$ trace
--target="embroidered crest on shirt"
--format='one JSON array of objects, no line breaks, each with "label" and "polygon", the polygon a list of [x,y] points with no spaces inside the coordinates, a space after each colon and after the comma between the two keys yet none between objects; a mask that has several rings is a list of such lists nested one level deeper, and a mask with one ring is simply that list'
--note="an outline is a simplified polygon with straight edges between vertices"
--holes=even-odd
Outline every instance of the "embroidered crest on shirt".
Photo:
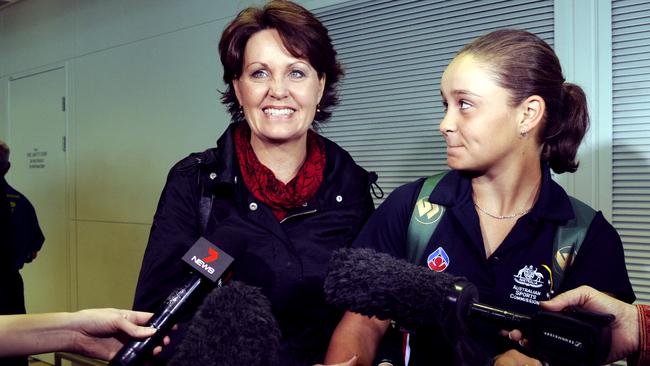
[{"label": "embroidered crest on shirt", "polygon": [[449,257],[445,251],[442,247],[439,247],[429,255],[427,259],[427,264],[430,269],[437,272],[441,272],[445,270],[449,265],[450,261]]},{"label": "embroidered crest on shirt", "polygon": [[513,275],[515,284],[512,286],[512,290],[509,296],[510,299],[535,305],[539,305],[539,300],[547,300],[551,297],[548,292],[541,288],[546,284],[550,284],[551,280],[551,273],[545,264],[541,267],[549,272],[546,274],[549,278],[545,278],[545,273],[532,265],[526,265],[517,272],[517,274]]},{"label": "embroidered crest on shirt", "polygon": [[434,223],[439,220],[442,215],[444,211],[444,207],[432,203],[427,200],[427,198],[420,198],[416,203],[416,213],[415,217],[416,221],[420,223],[425,225],[429,225]]},{"label": "embroidered crest on shirt", "polygon": [[529,287],[538,288],[543,286],[544,280],[544,275],[531,265],[529,266],[525,266],[521,269],[518,272],[514,277],[515,282],[519,284],[524,285]]}]

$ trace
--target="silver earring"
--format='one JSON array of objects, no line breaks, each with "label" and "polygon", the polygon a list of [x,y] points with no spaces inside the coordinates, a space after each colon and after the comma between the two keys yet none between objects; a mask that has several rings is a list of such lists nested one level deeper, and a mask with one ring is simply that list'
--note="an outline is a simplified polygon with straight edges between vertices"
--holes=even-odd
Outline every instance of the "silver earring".
[{"label": "silver earring", "polygon": [[320,105],[321,104],[317,104],[316,112],[321,112]]}]

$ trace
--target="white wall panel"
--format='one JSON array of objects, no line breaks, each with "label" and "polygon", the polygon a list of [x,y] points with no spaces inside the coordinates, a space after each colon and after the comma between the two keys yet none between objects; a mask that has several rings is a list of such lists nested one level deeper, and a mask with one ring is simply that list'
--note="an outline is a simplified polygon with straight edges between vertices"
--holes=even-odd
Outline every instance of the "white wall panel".
[{"label": "white wall panel", "polygon": [[217,88],[222,89],[220,79],[221,67],[217,57],[215,35],[223,25],[213,23],[206,25],[172,33],[81,57],[74,62],[75,83],[74,87],[77,155],[77,218],[81,220],[150,223],[168,170],[173,164],[193,151],[200,151],[212,146],[229,121],[229,117],[220,103]]},{"label": "white wall panel", "polygon": [[[0,31],[0,49],[5,50],[9,50],[7,43],[8,43],[8,36],[6,31]],[[0,77],[7,74],[6,68],[7,70],[7,57],[2,57],[0,54]],[[0,30],[6,29],[4,25],[5,13],[0,11]],[[0,121],[3,121],[2,115],[0,115]]]},{"label": "white wall panel", "polygon": [[77,222],[78,243],[76,260],[78,301],[78,308],[114,307],[121,308],[131,308],[133,301],[133,297],[143,254],[150,227],[149,225],[123,224],[92,222]]},{"label": "white wall panel", "polygon": [[[6,119],[8,115],[7,107],[8,105],[7,90],[8,92],[8,83],[9,77],[3,77],[5,78],[0,77],[0,139],[7,140],[8,136],[8,127],[6,123],[3,123]],[[0,45],[1,48],[1,42]]]},{"label": "white wall panel", "polygon": [[3,75],[21,72],[67,59],[74,55],[74,43],[72,21],[74,0],[31,0],[19,2],[3,10],[4,19],[0,33],[4,33],[1,58],[4,65]]},{"label": "white wall panel", "polygon": [[[251,1],[213,0],[195,0],[189,1],[167,0],[116,0],[112,1],[98,0],[75,0],[74,15],[76,54],[81,55],[184,29],[224,19],[229,19]],[[214,38],[218,39],[221,29],[214,33]]]}]

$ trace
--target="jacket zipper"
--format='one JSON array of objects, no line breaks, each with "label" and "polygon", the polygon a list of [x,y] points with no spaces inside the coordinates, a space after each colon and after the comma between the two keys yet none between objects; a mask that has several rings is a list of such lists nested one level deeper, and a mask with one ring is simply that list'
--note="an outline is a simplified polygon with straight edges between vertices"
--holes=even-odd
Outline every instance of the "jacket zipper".
[{"label": "jacket zipper", "polygon": [[280,221],[280,223],[284,223],[288,219],[304,215],[316,213],[318,211],[315,209],[313,210],[307,211],[287,216]]}]

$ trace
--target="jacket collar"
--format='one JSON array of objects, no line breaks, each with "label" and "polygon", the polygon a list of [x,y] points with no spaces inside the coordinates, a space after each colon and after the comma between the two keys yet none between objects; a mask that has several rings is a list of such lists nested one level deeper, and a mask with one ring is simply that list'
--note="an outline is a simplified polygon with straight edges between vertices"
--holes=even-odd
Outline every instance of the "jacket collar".
[{"label": "jacket collar", "polygon": [[234,132],[241,122],[230,123],[225,132],[221,135],[217,141],[217,146],[213,158],[216,164],[216,170],[217,178],[215,179],[218,183],[237,184],[241,179],[234,141]]},{"label": "jacket collar", "polygon": [[[321,208],[348,203],[365,198],[370,187],[369,174],[366,170],[357,165],[349,154],[335,143],[325,137],[318,135],[323,140],[326,156],[326,165],[323,175],[323,181],[313,200]],[[209,181],[209,188],[213,189],[222,184],[243,187],[242,180],[236,153],[234,138],[234,131],[242,121],[230,124],[217,141],[217,148],[206,150],[206,156],[203,165],[209,170],[208,174],[214,172],[217,176]]]}]

